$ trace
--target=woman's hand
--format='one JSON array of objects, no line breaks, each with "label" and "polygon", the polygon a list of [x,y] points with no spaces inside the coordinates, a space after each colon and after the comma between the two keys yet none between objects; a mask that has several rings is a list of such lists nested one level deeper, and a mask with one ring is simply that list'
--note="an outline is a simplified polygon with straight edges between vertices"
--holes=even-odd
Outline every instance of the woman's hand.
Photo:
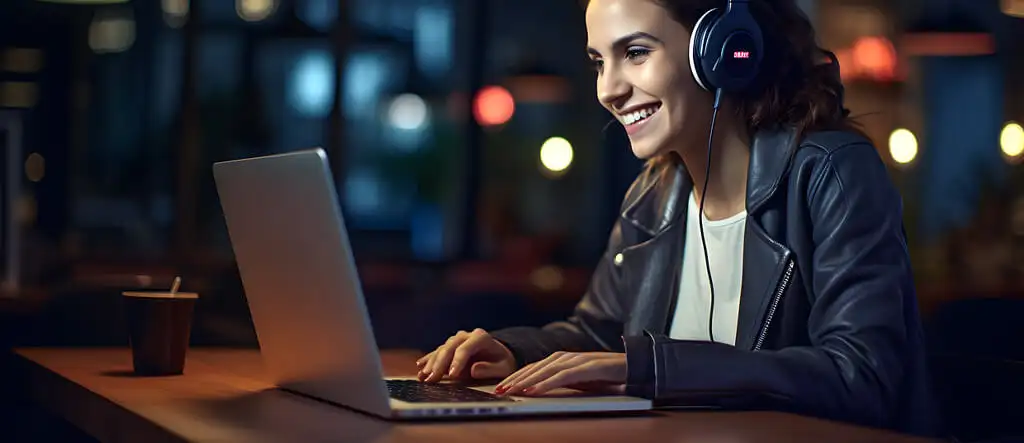
[{"label": "woman's hand", "polygon": [[502,395],[540,395],[557,388],[568,388],[618,394],[624,393],[627,376],[627,362],[625,353],[593,352],[579,353],[557,352],[545,359],[525,366],[498,384],[495,392]]},{"label": "woman's hand", "polygon": [[476,329],[471,332],[461,331],[451,337],[434,351],[419,359],[416,363],[419,370],[418,377],[420,381],[435,382],[445,379],[489,379],[506,377],[516,369],[515,359],[511,351],[503,344],[499,342],[482,329]]}]

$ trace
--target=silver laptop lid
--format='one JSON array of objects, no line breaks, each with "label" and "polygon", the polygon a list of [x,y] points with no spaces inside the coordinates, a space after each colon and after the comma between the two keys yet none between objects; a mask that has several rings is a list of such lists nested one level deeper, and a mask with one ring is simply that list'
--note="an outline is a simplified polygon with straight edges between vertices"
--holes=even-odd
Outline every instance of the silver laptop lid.
[{"label": "silver laptop lid", "polygon": [[326,153],[320,148],[275,155],[215,163],[213,171],[231,242],[263,357],[269,371],[279,386],[329,401],[383,415],[390,411],[379,355],[353,259]]}]

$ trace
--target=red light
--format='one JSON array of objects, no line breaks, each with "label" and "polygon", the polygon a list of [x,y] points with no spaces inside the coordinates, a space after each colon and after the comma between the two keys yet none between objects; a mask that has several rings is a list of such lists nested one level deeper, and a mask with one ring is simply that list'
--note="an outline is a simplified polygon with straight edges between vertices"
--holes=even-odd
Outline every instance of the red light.
[{"label": "red light", "polygon": [[508,90],[500,86],[487,86],[479,91],[474,101],[474,115],[479,124],[483,126],[494,126],[503,124],[511,119],[515,111],[515,102],[513,97]]},{"label": "red light", "polygon": [[750,52],[748,51],[736,51],[733,53],[733,57],[737,59],[749,59],[750,57]]},{"label": "red light", "polygon": [[860,75],[877,80],[893,80],[895,76],[898,62],[896,50],[891,42],[883,37],[861,37],[854,44],[852,49],[853,67]]}]

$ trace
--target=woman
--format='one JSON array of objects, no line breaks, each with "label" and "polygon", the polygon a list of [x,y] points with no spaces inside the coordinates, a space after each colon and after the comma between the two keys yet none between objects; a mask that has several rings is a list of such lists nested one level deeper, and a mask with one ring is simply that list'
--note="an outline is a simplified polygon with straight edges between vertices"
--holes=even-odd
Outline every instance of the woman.
[{"label": "woman", "polygon": [[[764,58],[758,75],[744,92],[721,96],[703,89],[691,70],[690,35],[700,17],[711,8],[724,6],[724,0],[589,0],[586,9],[588,51],[596,69],[598,99],[626,128],[634,155],[651,161],[628,192],[590,287],[568,320],[537,328],[460,332],[418,362],[421,379],[432,382],[447,378],[501,378],[498,394],[539,395],[560,387],[618,392],[654,399],[658,405],[705,405],[732,408],[771,408],[920,434],[935,434],[922,334],[902,221],[902,203],[874,146],[853,129],[843,105],[837,62],[816,46],[813,28],[791,0],[751,0],[749,7],[764,36]],[[709,126],[714,136],[709,149]]]}]

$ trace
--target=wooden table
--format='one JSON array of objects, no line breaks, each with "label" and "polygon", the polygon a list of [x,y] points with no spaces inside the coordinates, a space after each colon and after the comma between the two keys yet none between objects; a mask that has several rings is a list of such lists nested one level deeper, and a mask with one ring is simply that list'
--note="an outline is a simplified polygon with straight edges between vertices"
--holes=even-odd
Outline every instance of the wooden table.
[{"label": "wooden table", "polygon": [[[654,412],[637,417],[498,419],[455,422],[393,423],[275,389],[265,381],[260,355],[254,350],[193,348],[190,352],[183,377],[141,378],[132,376],[130,355],[128,349],[60,349],[30,348],[16,350],[30,399],[104,442],[177,442],[181,441],[268,442],[371,441],[375,443],[417,441],[456,443],[543,441],[599,443],[604,442],[809,442],[902,442],[928,441],[891,433],[781,413],[759,412]],[[390,351],[383,354],[384,370],[390,375],[411,375],[415,353]]]}]

